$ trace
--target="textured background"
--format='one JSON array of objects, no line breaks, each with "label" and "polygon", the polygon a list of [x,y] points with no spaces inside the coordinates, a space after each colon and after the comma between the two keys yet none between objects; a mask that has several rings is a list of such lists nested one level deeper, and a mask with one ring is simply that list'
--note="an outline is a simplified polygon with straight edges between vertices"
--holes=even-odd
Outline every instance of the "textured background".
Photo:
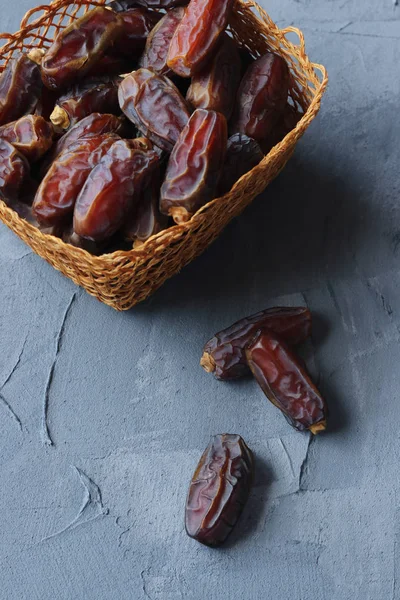
[{"label": "textured background", "polygon": [[[399,120],[400,6],[389,0],[271,0],[262,3],[280,25],[294,24],[303,28],[310,57],[327,65],[331,83],[320,114],[283,174],[204,254],[145,303],[129,313],[117,314],[81,291],[37,257],[4,227],[0,225],[0,532],[0,600],[151,600],[208,599],[253,600],[398,600],[399,550],[400,285]],[[313,440],[292,430],[250,379],[230,385],[218,383],[198,367],[202,343],[217,330],[243,315],[277,303],[307,303],[316,315],[313,343],[307,350],[310,365],[331,405],[331,431]],[[226,547],[212,551],[185,537],[182,513],[189,479],[210,435],[219,432],[241,433],[257,455],[257,480],[242,521]],[[14,30],[33,0],[1,1],[1,30]],[[49,405],[48,427],[53,446],[47,445],[42,412],[47,390]]]}]

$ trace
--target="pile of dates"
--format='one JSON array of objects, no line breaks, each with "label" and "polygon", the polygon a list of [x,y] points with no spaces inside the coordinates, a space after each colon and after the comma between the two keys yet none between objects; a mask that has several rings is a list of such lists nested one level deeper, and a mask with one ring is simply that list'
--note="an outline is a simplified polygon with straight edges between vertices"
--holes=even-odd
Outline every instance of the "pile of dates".
[{"label": "pile of dates", "polygon": [[226,32],[234,0],[125,0],[116,0],[105,6],[98,6],[62,30],[47,50],[36,48],[27,54],[21,53],[10,61],[0,77],[0,197],[20,215],[43,231],[96,254],[139,245],[172,224],[185,222],[207,202],[228,192],[239,178],[258,164],[265,154],[297,124],[298,115],[288,100],[290,73],[284,58],[270,52],[255,59]]}]

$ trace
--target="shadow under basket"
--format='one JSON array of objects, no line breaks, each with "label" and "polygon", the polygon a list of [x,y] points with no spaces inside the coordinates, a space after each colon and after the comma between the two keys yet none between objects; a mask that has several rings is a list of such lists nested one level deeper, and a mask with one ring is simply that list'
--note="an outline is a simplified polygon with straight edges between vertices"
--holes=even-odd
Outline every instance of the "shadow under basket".
[{"label": "shadow under basket", "polygon": [[[292,77],[290,93],[291,102],[302,116],[297,125],[254,169],[243,176],[225,196],[213,200],[199,210],[188,222],[174,226],[152,237],[139,248],[126,251],[116,251],[110,254],[94,256],[85,251],[65,243],[58,238],[44,234],[21,218],[0,200],[0,219],[38,254],[54,267],[101,301],[117,310],[126,310],[147,298],[169,278],[178,272],[211,244],[231,219],[237,216],[282,170],[294,151],[295,146],[319,111],[321,99],[328,83],[325,67],[310,62],[306,54],[303,35],[298,29],[291,27],[280,30],[271,20],[264,10],[254,2],[237,0],[229,26],[231,34],[256,57],[270,50],[281,55],[288,62]],[[20,31],[14,34],[1,34],[0,39],[5,41],[0,53],[3,68],[14,53],[29,50],[33,47],[47,48],[58,32],[85,12],[105,2],[55,0],[50,6],[41,6],[28,12],[22,22]],[[297,36],[300,42],[296,45],[287,39],[288,33],[291,38]]]}]

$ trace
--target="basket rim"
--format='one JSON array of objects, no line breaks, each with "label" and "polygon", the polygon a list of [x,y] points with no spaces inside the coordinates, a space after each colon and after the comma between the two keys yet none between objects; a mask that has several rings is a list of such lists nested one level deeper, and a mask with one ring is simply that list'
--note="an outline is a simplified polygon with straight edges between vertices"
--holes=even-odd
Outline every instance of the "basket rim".
[{"label": "basket rim", "polygon": [[[296,125],[285,137],[268,152],[256,167],[239,178],[231,189],[226,195],[239,190],[255,172],[263,170],[281,151],[285,146],[295,144],[299,133],[306,129],[319,111],[321,101],[328,84],[328,74],[326,68],[321,64],[310,61],[305,51],[305,42],[303,33],[298,27],[290,26],[281,29],[274,23],[266,12],[253,0],[236,0],[236,6],[255,8],[260,16],[266,15],[270,24],[271,33],[278,37],[285,36],[289,33],[295,34],[300,39],[298,44],[290,43],[293,47],[298,49],[299,56],[306,59],[315,75],[315,80],[312,100]],[[202,220],[204,213],[226,196],[218,196],[203,206],[186,222],[174,225],[152,236],[138,247],[127,250],[116,250],[112,252],[96,256],[81,248],[74,247],[57,237],[41,232],[38,228],[21,218],[0,197],[0,205],[4,211],[23,224],[27,233],[42,240],[44,244],[50,239],[56,240],[60,247],[65,246],[78,257],[87,257],[94,264],[106,261],[112,264],[129,260],[133,262],[148,255],[148,246],[164,237],[168,237],[170,242],[174,237],[179,238],[184,230],[190,230],[198,222]],[[47,22],[51,13],[55,13],[62,7],[74,4],[74,0],[53,0],[52,4],[38,6],[29,10],[21,21],[21,29],[13,34],[9,33],[0,33],[0,40],[9,39],[0,49],[0,59],[9,51],[16,38],[28,37],[31,32]],[[79,0],[79,5],[96,6],[104,5],[106,0]],[[41,10],[45,14],[29,23],[30,17],[36,12]]]}]

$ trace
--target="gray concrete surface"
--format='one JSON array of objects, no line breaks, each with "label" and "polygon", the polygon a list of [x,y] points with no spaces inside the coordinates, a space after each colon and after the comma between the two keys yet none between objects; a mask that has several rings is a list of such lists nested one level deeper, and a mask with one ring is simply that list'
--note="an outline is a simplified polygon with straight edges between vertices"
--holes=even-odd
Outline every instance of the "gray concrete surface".
[{"label": "gray concrete surface", "polygon": [[[0,225],[0,484],[0,600],[223,600],[396,600],[400,598],[399,570],[400,268],[400,147],[400,7],[390,0],[272,0],[264,3],[274,20],[303,27],[310,57],[327,65],[331,82],[320,114],[285,171],[205,254],[163,287],[152,299],[128,313],[119,315],[85,294],[43,262],[5,228]],[[251,379],[230,385],[218,383],[198,366],[202,343],[217,330],[240,316],[277,303],[307,303],[316,315],[313,342],[306,352],[332,410],[330,431],[314,440],[291,429],[278,411],[268,404]],[[210,551],[186,537],[183,527],[183,510],[189,478],[210,435],[219,432],[241,433],[257,454],[257,477],[248,507],[226,548]],[[1,30],[14,30],[31,1],[1,2]],[[49,407],[47,432],[42,419],[47,388]]]}]

